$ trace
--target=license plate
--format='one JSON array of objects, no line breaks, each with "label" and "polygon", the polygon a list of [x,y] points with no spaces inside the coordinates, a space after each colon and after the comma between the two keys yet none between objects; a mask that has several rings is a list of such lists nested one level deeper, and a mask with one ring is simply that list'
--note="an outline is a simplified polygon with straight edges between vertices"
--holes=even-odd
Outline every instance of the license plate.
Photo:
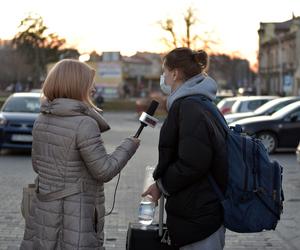
[{"label": "license plate", "polygon": [[17,134],[13,134],[11,138],[12,141],[21,142],[32,142],[32,135],[27,135]]}]

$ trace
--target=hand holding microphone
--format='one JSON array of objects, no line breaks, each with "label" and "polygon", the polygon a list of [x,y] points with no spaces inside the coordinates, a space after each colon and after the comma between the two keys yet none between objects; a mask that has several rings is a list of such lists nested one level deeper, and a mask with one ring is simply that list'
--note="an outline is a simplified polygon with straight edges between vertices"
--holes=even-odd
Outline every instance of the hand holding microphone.
[{"label": "hand holding microphone", "polygon": [[144,127],[148,126],[148,125],[154,128],[158,121],[159,120],[152,116],[155,112],[159,104],[157,101],[153,100],[152,101],[149,107],[146,112],[143,112],[139,119],[141,123],[141,124],[138,130],[134,136],[134,138],[138,138]]},{"label": "hand holding microphone", "polygon": [[[140,127],[134,136],[135,137],[126,138],[132,141],[135,146],[135,148],[133,148],[134,152],[133,151],[132,155],[134,154],[136,149],[139,147],[140,143],[140,139],[138,139],[139,136],[144,127],[148,126],[155,127],[155,126],[158,121],[156,118],[152,117],[152,116],[155,112],[157,108],[159,103],[158,102],[153,100],[150,105],[147,111],[142,113],[141,117],[139,119],[141,123]],[[114,193],[113,202],[111,210],[107,213],[104,215],[106,216],[110,215],[112,212],[114,208],[116,195],[117,190],[120,178],[120,172],[118,178]]]}]

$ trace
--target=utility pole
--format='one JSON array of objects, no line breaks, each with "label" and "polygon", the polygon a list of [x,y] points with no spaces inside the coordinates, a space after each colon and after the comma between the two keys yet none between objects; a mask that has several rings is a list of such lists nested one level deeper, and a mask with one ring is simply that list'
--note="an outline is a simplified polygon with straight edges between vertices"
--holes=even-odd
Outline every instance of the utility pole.
[{"label": "utility pole", "polygon": [[280,79],[279,78],[280,87],[279,85],[280,93],[284,93],[283,88],[283,71],[282,54],[282,41],[279,35],[278,36],[276,35],[275,37],[278,42],[278,56],[279,72],[279,77]]}]

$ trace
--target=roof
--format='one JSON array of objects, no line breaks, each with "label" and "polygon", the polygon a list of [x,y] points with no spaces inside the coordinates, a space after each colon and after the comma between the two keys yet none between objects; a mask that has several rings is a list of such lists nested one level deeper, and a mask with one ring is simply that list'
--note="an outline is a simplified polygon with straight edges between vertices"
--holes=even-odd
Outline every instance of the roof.
[{"label": "roof", "polygon": [[271,99],[278,98],[278,96],[238,96],[234,97],[231,97],[223,99],[225,100],[225,99],[229,101],[232,100],[249,100],[264,99]]},{"label": "roof", "polygon": [[293,18],[289,20],[282,22],[275,22],[265,23],[261,22],[261,25],[270,24],[274,24],[275,26],[275,31],[287,31],[289,30],[291,26],[295,21],[300,23],[300,16],[296,17],[293,16]]},{"label": "roof", "polygon": [[10,96],[17,97],[41,97],[41,93],[29,92],[18,92],[13,94]]}]

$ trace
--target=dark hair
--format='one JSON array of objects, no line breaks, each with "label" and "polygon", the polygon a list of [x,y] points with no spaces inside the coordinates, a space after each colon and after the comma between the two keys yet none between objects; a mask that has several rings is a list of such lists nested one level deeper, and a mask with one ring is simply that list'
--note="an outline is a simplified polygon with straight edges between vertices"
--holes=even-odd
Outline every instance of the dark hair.
[{"label": "dark hair", "polygon": [[166,67],[170,70],[177,69],[181,70],[184,80],[186,80],[198,74],[203,72],[203,71],[207,66],[208,60],[208,56],[206,52],[204,50],[194,51],[189,48],[181,47],[182,48],[177,48],[169,52],[164,58],[164,63]]}]

